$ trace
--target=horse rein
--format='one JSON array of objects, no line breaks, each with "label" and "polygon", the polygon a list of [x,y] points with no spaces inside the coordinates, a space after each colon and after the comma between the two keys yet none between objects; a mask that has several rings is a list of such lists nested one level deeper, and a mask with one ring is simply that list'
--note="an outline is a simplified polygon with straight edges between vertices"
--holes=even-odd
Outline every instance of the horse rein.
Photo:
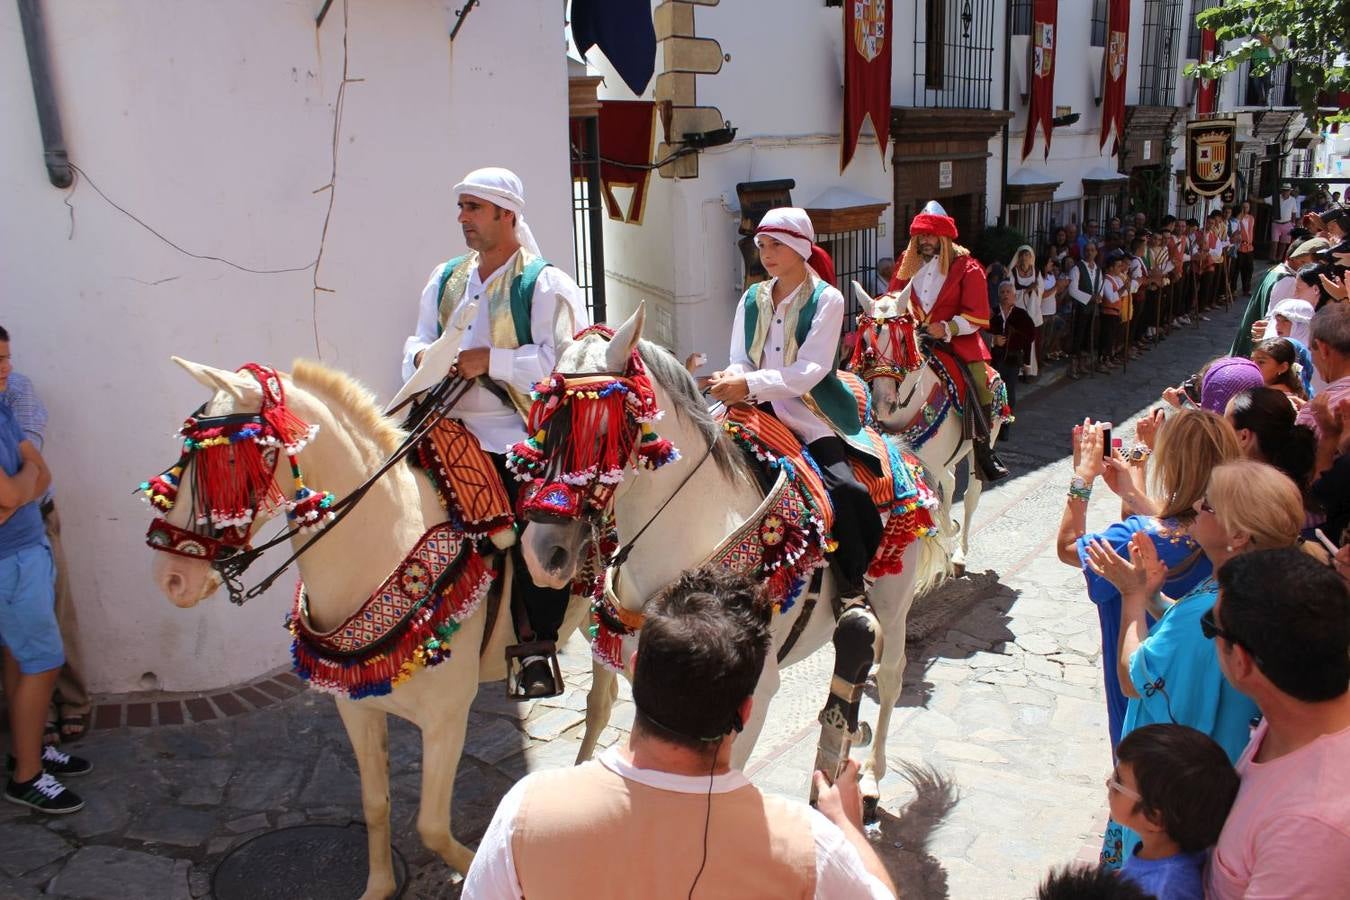
[{"label": "horse rein", "polygon": [[[255,547],[242,548],[230,556],[212,561],[211,565],[220,576],[228,592],[231,604],[240,605],[268,590],[275,582],[300,556],[331,531],[356,505],[380,478],[409,454],[423,437],[453,409],[473,385],[473,381],[447,376],[425,393],[413,408],[420,415],[404,440],[364,482],[330,508],[333,517],[280,565],[251,588],[244,590],[242,577],[247,568],[266,551],[291,539],[296,531],[288,527],[268,541]],[[415,400],[410,396],[388,413],[395,413]]]}]

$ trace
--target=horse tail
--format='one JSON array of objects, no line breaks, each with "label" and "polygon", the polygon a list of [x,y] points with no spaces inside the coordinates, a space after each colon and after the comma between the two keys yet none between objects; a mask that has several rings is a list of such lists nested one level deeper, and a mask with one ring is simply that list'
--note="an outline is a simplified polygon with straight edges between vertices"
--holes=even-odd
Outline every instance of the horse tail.
[{"label": "horse tail", "polygon": [[937,533],[920,539],[920,551],[914,592],[916,598],[952,576],[954,572],[951,555]]}]

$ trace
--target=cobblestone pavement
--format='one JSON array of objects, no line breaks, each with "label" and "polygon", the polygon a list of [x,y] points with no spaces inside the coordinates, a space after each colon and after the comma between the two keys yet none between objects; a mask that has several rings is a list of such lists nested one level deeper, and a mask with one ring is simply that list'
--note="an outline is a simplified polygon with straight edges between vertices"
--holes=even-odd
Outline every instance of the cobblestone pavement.
[{"label": "cobblestone pavement", "polygon": [[[892,722],[880,823],[873,837],[907,898],[1029,898],[1044,871],[1089,851],[1105,818],[1103,778],[1109,767],[1095,611],[1085,598],[1080,574],[1056,560],[1053,544],[1069,474],[1069,428],[1085,415],[1124,424],[1207,359],[1225,352],[1238,316],[1237,308],[1198,328],[1182,330],[1124,373],[1040,386],[1025,397],[1011,441],[999,448],[1017,477],[986,493],[975,521],[969,575],[920,600],[911,619],[910,661],[902,700]],[[77,815],[48,821],[0,803],[0,897],[141,898],[152,900],[208,896],[211,872],[231,847],[258,834],[293,824],[360,820],[359,785],[352,756],[331,699],[304,691],[214,721],[98,729],[78,746],[98,767],[75,785],[89,805]],[[513,705],[501,698],[501,684],[485,685],[471,714],[470,737],[454,796],[454,828],[460,839],[476,843],[503,792],[528,770],[571,764],[579,741],[589,669],[585,648],[574,640],[564,655],[569,692],[555,700]],[[832,662],[828,648],[787,672],[748,772],[766,790],[804,798],[817,729],[815,721]],[[395,841],[413,876],[405,896],[436,898],[459,895],[448,869],[421,847],[414,827],[421,752],[415,729],[394,720],[390,735]],[[614,743],[631,724],[633,709],[625,686],[602,745]],[[1102,528],[1117,512],[1104,488],[1092,501],[1088,523]]]}]

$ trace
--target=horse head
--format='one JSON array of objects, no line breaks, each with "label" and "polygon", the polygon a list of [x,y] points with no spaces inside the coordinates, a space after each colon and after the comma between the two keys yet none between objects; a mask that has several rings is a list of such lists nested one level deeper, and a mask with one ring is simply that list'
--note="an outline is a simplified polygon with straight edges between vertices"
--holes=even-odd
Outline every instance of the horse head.
[{"label": "horse head", "polygon": [[909,287],[873,298],[855,281],[853,286],[864,311],[859,315],[857,340],[849,368],[868,383],[872,394],[874,416],[883,431],[898,432],[908,424],[906,410],[912,397],[914,384],[925,368],[925,355],[920,347],[920,325],[908,311]]},{"label": "horse head", "polygon": [[[188,609],[215,592],[222,581],[216,566],[247,549],[259,527],[282,509],[293,523],[303,528],[324,523],[333,495],[314,492],[302,484],[295,456],[317,429],[292,414],[286,404],[287,381],[277,371],[251,364],[234,373],[173,357],[173,361],[213,393],[211,398],[186,419],[179,431],[183,450],[177,463],[139,487],[159,515],[147,531],[147,544],[156,552],[153,573],[155,583],[174,605]],[[278,473],[288,463],[295,491],[282,490]]]},{"label": "horse head", "polygon": [[520,511],[528,523],[521,536],[522,554],[537,585],[556,588],[569,584],[578,574],[588,541],[604,529],[626,469],[632,464],[656,467],[676,456],[669,442],[657,440],[649,424],[661,414],[637,349],[646,313],[642,305],[616,332],[596,325],[572,336],[573,320],[567,304],[558,303],[554,325],[557,360],[552,378],[538,385],[528,427],[531,436],[508,453],[508,467],[529,484],[522,492]]}]

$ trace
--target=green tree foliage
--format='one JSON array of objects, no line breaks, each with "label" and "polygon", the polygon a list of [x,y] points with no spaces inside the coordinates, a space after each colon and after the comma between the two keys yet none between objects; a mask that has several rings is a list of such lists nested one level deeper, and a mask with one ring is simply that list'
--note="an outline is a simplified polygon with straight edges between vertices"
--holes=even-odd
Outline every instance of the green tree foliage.
[{"label": "green tree foliage", "polygon": [[1187,68],[1186,74],[1215,79],[1235,70],[1245,61],[1253,75],[1264,75],[1285,62],[1290,63],[1290,77],[1300,106],[1314,128],[1331,121],[1350,121],[1350,111],[1336,107],[1339,92],[1350,91],[1350,67],[1346,64],[1350,48],[1350,0],[1228,0],[1223,5],[1198,12],[1196,22],[1201,28],[1215,31],[1219,50],[1213,62]]}]

